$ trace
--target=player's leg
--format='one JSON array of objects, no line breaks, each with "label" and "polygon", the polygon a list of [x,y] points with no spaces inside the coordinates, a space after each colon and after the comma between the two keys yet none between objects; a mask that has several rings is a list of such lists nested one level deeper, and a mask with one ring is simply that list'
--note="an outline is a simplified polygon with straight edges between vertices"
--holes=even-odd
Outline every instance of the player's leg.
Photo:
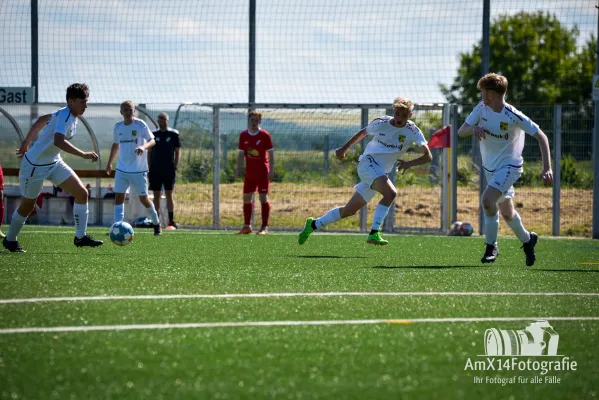
[{"label": "player's leg", "polygon": [[523,244],[522,247],[526,257],[526,266],[532,266],[536,260],[535,247],[538,240],[538,235],[534,232],[527,231],[523,225],[520,217],[518,213],[514,208],[512,199],[513,193],[513,188],[510,197],[500,203],[499,204],[500,213],[508,225]]},{"label": "player's leg", "polygon": [[497,202],[503,194],[499,189],[488,185],[481,197],[481,202],[484,212],[486,246],[484,255],[481,259],[481,263],[490,263],[495,261],[498,255],[497,239],[499,218],[498,211]]},{"label": "player's leg", "polygon": [[387,245],[388,241],[381,238],[380,229],[382,224],[388,213],[389,208],[397,196],[397,192],[395,187],[387,175],[383,175],[374,180],[371,186],[372,189],[382,194],[382,197],[375,209],[371,230],[366,243],[378,245]]},{"label": "player's leg", "polygon": [[[358,184],[355,192],[345,206],[333,208],[317,219],[311,217],[307,218],[303,229],[299,235],[298,242],[300,245],[306,242],[311,233],[318,229],[320,229],[327,225],[356,214],[361,208],[365,206],[370,199],[374,196],[374,191],[370,190],[367,186]],[[366,194],[360,193],[362,192],[360,191],[368,193]]]},{"label": "player's leg", "polygon": [[268,227],[270,212],[270,204],[268,200],[269,186],[269,181],[267,180],[262,182],[258,186],[259,195],[259,199],[261,204],[261,210],[262,224],[260,230],[256,234],[263,235],[268,234]]},{"label": "player's leg", "polygon": [[237,234],[249,234],[252,232],[251,221],[253,210],[253,198],[254,194],[258,187],[258,185],[250,178],[246,177],[244,181],[243,192],[243,204],[244,226]]},{"label": "player's leg", "polygon": [[113,223],[120,222],[124,220],[124,204],[126,196],[126,192],[131,184],[128,179],[122,171],[117,170],[115,173],[114,191],[115,195],[114,202],[114,219]]},{"label": "player's leg", "polygon": [[22,252],[26,251],[20,245],[18,241],[18,236],[28,217],[35,207],[37,197],[41,191],[44,179],[47,177],[50,167],[36,167],[32,165],[25,159],[21,162],[19,174],[20,190],[22,198],[19,206],[14,212],[12,216],[8,231],[5,238],[3,238],[3,246],[11,252]]},{"label": "player's leg", "polygon": [[130,174],[130,180],[131,186],[133,191],[139,195],[140,201],[146,209],[147,213],[151,220],[153,225],[155,237],[161,235],[161,226],[159,222],[158,215],[153,203],[149,200],[148,193],[148,187],[147,172],[142,174]]},{"label": "player's leg", "polygon": [[[65,191],[69,193],[74,197],[73,214],[76,232],[75,231],[74,244],[78,247],[86,246],[91,247],[101,246],[103,242],[99,240],[95,240],[86,233],[89,213],[88,208],[88,201],[89,193],[75,172],[63,162],[59,162],[56,168],[53,172],[50,178],[51,181]],[[68,173],[69,175],[65,178]]]},{"label": "player's leg", "polygon": [[174,199],[173,195],[174,187],[176,179],[176,172],[174,171],[167,174],[163,183],[164,185],[167,209],[169,222],[168,221],[168,226],[171,226],[178,229],[178,225],[174,219]]}]

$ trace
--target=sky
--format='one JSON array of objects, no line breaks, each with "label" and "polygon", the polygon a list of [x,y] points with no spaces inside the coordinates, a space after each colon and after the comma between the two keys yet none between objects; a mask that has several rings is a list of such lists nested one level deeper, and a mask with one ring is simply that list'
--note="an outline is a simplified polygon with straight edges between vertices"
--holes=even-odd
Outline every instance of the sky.
[{"label": "sky", "polygon": [[[444,101],[438,84],[450,85],[456,75],[460,53],[469,51],[482,36],[482,0],[326,0],[257,0],[256,22],[256,103],[371,103],[388,104],[397,96],[406,96],[418,103],[436,103]],[[87,82],[91,90],[90,103],[119,103],[127,98],[139,103],[153,104],[190,102],[199,103],[243,103],[248,101],[248,58],[249,0],[84,0],[39,0],[39,101],[64,103],[65,88],[72,82]],[[0,86],[31,86],[30,0],[1,0],[0,5],[0,30],[4,38],[0,42]],[[597,28],[596,0],[491,0],[491,17],[525,11],[544,10],[556,15],[567,27],[579,26],[581,46]]]}]

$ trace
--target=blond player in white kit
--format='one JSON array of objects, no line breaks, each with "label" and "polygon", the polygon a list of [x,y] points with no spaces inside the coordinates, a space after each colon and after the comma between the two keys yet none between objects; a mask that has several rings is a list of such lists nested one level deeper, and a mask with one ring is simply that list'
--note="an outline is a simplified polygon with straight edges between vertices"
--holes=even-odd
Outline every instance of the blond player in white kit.
[{"label": "blond player in white kit", "polygon": [[[366,243],[384,246],[389,242],[381,237],[380,228],[397,193],[396,188],[387,176],[397,163],[397,170],[403,172],[412,167],[430,162],[432,158],[427,142],[419,128],[410,120],[414,106],[410,99],[399,97],[393,101],[393,116],[382,116],[374,120],[367,126],[354,135],[349,141],[336,151],[336,156],[342,160],[349,148],[367,136],[372,136],[372,140],[368,143],[358,162],[358,174],[361,180],[355,187],[356,191],[345,206],[332,209],[319,218],[307,218],[304,228],[299,235],[298,244],[304,244],[312,232],[334,222],[353,215],[370,201],[378,191],[383,196],[375,209],[372,227]],[[398,160],[411,147],[415,147],[417,151],[423,153],[422,157],[409,161]]]},{"label": "blond player in white kit", "polygon": [[156,210],[153,203],[148,199],[148,164],[146,151],[155,145],[154,136],[145,122],[134,117],[135,107],[132,101],[127,100],[121,104],[120,109],[123,120],[115,125],[113,133],[113,143],[105,172],[110,176],[112,169],[112,162],[118,152],[118,159],[116,169],[114,190],[115,194],[114,213],[114,223],[124,220],[124,203],[126,190],[131,186],[132,194],[136,193],[144,206],[152,222],[155,236],[161,235],[161,228]]},{"label": "blond player in white kit", "polygon": [[[13,215],[7,236],[3,240],[3,246],[11,252],[25,252],[18,242],[17,238],[27,218],[34,208],[36,200],[42,189],[44,180],[48,180],[72,195],[75,199],[73,207],[73,212],[76,231],[74,241],[76,247],[95,247],[104,244],[99,240],[95,240],[86,233],[88,218],[88,192],[77,175],[62,159],[60,150],[94,162],[98,160],[98,155],[94,152],[84,152],[73,145],[69,142],[76,133],[77,117],[85,112],[89,95],[89,89],[86,84],[74,83],[67,88],[66,94],[67,106],[53,113],[39,117],[30,130],[17,152],[17,156],[22,159],[19,173],[20,189],[22,197],[20,205]],[[41,133],[29,150],[30,144],[36,137],[41,128]]]},{"label": "blond player in white kit", "polygon": [[505,102],[505,95],[508,85],[507,78],[490,72],[478,81],[477,88],[481,91],[482,100],[475,108],[458,131],[459,136],[467,136],[473,134],[479,140],[482,160],[487,186],[482,196],[481,201],[484,210],[486,247],[481,263],[494,262],[498,256],[497,238],[499,218],[498,209],[508,225],[522,243],[527,266],[532,266],[536,260],[535,247],[538,240],[538,234],[525,230],[519,215],[514,208],[512,200],[515,193],[513,185],[523,173],[523,159],[522,154],[526,133],[535,138],[539,143],[543,167],[541,175],[544,184],[548,185],[552,184],[553,176],[550,161],[550,153],[548,139],[539,126],[528,117],[511,105]]}]

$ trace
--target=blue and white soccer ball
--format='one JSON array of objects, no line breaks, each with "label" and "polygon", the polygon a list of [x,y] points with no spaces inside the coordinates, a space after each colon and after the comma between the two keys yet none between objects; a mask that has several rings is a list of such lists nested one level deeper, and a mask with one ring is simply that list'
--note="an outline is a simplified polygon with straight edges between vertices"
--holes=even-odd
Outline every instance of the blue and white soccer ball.
[{"label": "blue and white soccer ball", "polygon": [[121,221],[113,224],[110,229],[109,236],[110,234],[110,239],[115,245],[122,246],[128,245],[132,242],[134,235],[134,231],[131,225],[126,222]]}]

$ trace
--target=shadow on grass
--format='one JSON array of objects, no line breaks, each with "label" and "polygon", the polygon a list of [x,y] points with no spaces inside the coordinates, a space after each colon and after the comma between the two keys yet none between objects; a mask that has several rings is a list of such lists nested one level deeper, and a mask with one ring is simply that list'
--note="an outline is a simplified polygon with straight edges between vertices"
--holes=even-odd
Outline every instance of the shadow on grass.
[{"label": "shadow on grass", "polygon": [[533,269],[533,271],[544,272],[574,272],[593,273],[599,273],[599,270],[593,269]]},{"label": "shadow on grass", "polygon": [[465,265],[458,266],[436,265],[429,266],[374,266],[370,268],[377,269],[411,269],[415,270],[420,269],[461,269],[465,268],[469,269],[474,268],[488,268],[492,265],[469,265],[471,266]]},{"label": "shadow on grass", "polygon": [[287,257],[299,258],[316,259],[350,259],[367,258],[369,257],[364,256],[347,256],[327,255],[288,255]]}]

